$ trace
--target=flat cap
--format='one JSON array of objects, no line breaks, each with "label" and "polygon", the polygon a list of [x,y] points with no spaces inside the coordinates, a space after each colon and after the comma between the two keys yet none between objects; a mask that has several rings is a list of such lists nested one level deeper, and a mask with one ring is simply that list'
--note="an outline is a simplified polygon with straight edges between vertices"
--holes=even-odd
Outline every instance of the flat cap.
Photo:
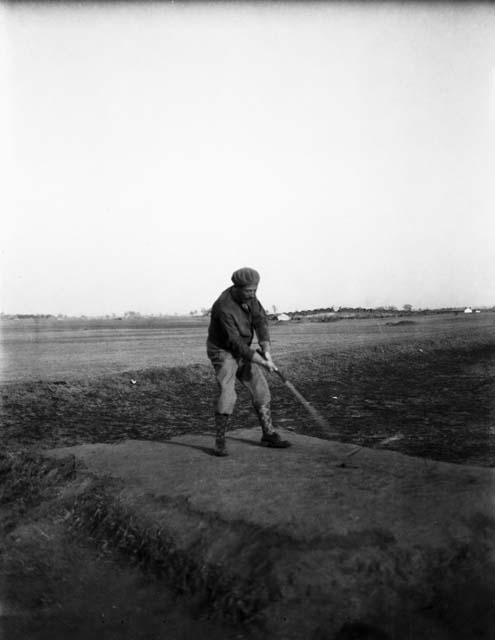
[{"label": "flat cap", "polygon": [[257,285],[260,280],[260,276],[258,272],[254,269],[248,267],[244,267],[235,271],[232,275],[232,281],[235,286],[240,286]]}]

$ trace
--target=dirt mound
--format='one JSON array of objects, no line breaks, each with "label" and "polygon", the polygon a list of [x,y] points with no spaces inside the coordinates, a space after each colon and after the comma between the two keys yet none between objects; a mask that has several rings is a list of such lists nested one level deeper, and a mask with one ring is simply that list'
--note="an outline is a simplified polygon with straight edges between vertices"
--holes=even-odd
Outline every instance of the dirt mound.
[{"label": "dirt mound", "polygon": [[283,451],[260,448],[258,429],[230,432],[228,438],[229,457],[220,460],[211,455],[211,437],[185,436],[162,443],[131,441],[115,445],[89,445],[53,451],[52,455],[74,454],[90,478],[107,478],[103,489],[86,484],[73,509],[76,522],[93,537],[143,562],[184,590],[197,603],[236,623],[262,631],[256,636],[299,640],[324,630],[329,639],[352,622],[350,629],[375,628],[392,637],[427,637],[431,640],[468,640],[486,637],[495,622],[491,600],[495,582],[494,549],[495,515],[492,499],[495,471],[424,461],[385,451],[373,451],[288,433],[295,446]]},{"label": "dirt mound", "polygon": [[152,638],[212,640],[229,640],[246,637],[241,631],[207,619],[191,609],[191,602],[181,597],[180,581],[175,586],[144,569],[143,563],[136,567],[137,553],[123,555],[124,546],[117,544],[118,534],[136,553],[146,540],[123,536],[117,527],[104,539],[95,535],[102,528],[79,526],[83,498],[74,501],[74,490],[83,496],[93,495],[93,504],[97,504],[105,483],[99,482],[99,490],[90,491],[91,483],[86,483],[86,492],[78,483],[81,479],[76,473],[74,456],[51,458],[26,451],[2,450],[0,457],[0,638],[11,640],[76,640],[103,637],[108,640],[148,640]]}]

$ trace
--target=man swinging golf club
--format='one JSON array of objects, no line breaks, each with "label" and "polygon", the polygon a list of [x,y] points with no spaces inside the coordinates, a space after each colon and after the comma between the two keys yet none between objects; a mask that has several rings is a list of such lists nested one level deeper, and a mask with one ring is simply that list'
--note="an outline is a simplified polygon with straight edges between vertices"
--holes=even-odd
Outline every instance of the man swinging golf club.
[{"label": "man swinging golf club", "polygon": [[[261,445],[278,448],[290,447],[290,442],[282,440],[273,427],[270,409],[271,394],[261,367],[273,372],[277,370],[270,354],[270,341],[267,318],[264,310],[256,296],[257,289],[260,279],[259,273],[252,268],[244,267],[234,272],[232,276],[233,285],[224,291],[212,306],[207,345],[207,354],[213,365],[219,389],[215,415],[216,436],[214,453],[219,456],[227,455],[225,440],[225,435],[237,398],[235,387],[236,379],[248,389],[262,429]],[[263,355],[250,347],[255,333]]]}]

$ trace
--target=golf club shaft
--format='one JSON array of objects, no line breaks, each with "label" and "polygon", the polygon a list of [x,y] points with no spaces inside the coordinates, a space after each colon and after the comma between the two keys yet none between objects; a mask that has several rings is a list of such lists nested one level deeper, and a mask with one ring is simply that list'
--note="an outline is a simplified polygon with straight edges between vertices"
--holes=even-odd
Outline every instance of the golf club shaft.
[{"label": "golf club shaft", "polygon": [[[273,370],[280,378],[284,384],[306,409],[320,428],[324,429],[327,435],[330,435],[329,430],[329,426],[325,419],[321,415],[284,375],[277,367]],[[262,350],[257,348],[257,351],[262,357],[266,359]]]},{"label": "golf club shaft", "polygon": [[310,403],[295,387],[277,368],[276,372],[279,376],[285,385],[298,400],[302,404],[318,425],[321,428],[328,432],[329,426],[321,415]]}]

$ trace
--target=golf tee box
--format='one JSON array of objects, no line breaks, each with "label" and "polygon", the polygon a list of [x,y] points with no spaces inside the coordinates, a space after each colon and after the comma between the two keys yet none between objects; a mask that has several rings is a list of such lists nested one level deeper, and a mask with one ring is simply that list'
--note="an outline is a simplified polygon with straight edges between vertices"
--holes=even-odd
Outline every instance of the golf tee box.
[{"label": "golf tee box", "polygon": [[344,628],[374,628],[379,637],[446,640],[490,637],[479,632],[495,628],[493,596],[495,585],[495,470],[450,464],[405,456],[394,452],[372,450],[285,432],[293,447],[281,450],[260,447],[260,429],[244,429],[227,433],[228,458],[212,457],[212,435],[183,436],[162,442],[129,440],[116,444],[84,445],[49,451],[49,456],[75,455],[78,472],[71,486],[65,487],[63,499],[72,501],[74,518],[97,540],[101,537],[153,569],[206,610],[242,626],[256,638],[294,639],[333,638]]}]

